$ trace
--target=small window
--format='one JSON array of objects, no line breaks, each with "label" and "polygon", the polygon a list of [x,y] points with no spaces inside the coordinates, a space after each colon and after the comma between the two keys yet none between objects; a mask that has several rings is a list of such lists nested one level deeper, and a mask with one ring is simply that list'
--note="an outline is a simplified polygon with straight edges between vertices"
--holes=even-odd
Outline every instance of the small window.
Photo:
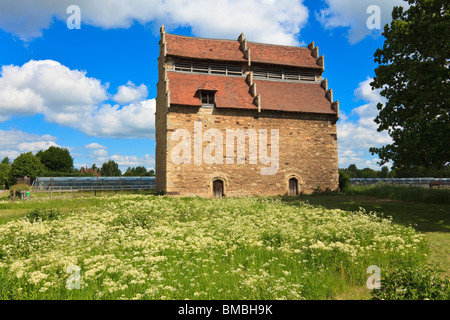
[{"label": "small window", "polygon": [[200,93],[202,105],[208,107],[214,107],[215,105],[215,92],[213,91],[201,91],[201,93]]}]

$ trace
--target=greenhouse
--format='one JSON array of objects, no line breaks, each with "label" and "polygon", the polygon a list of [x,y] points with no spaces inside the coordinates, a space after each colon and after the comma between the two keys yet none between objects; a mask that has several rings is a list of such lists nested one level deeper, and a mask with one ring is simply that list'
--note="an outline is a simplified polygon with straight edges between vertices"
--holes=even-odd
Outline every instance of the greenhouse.
[{"label": "greenhouse", "polygon": [[151,189],[155,189],[155,177],[149,177],[144,177],[37,177],[32,186],[34,190],[130,190]]}]

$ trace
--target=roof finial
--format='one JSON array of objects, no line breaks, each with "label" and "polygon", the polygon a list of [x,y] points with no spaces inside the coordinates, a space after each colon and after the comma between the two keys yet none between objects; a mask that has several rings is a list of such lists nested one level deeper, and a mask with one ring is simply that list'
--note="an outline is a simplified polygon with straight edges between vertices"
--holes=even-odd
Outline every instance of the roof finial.
[{"label": "roof finial", "polygon": [[164,24],[163,24],[160,29],[161,34],[162,33],[165,33],[165,28]]}]

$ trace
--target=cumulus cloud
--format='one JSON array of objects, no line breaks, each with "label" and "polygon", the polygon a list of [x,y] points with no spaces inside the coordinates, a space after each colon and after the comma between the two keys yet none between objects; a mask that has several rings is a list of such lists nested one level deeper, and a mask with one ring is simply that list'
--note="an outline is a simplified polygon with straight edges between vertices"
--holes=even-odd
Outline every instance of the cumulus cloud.
[{"label": "cumulus cloud", "polygon": [[104,28],[128,28],[135,22],[145,25],[151,22],[156,26],[164,23],[169,29],[190,26],[194,34],[198,36],[236,38],[242,31],[253,41],[298,45],[297,37],[301,29],[307,22],[309,13],[302,0],[295,1],[289,0],[224,0],[220,1],[200,0],[185,1],[181,0],[136,0],[132,1],[114,0],[95,1],[89,0],[16,0],[0,2],[0,27],[24,40],[31,40],[36,37],[42,36],[42,30],[49,28],[54,19],[66,21],[70,15],[66,13],[68,5],[78,5],[81,10],[81,23]]},{"label": "cumulus cloud", "polygon": [[[351,164],[355,164],[360,168],[368,167],[373,168],[380,168],[376,163],[378,159],[374,158],[368,151],[370,147],[379,147],[393,142],[391,138],[386,132],[377,132],[378,125],[373,121],[378,113],[377,106],[378,102],[385,102],[385,98],[380,95],[378,90],[372,90],[370,84],[374,80],[368,77],[366,80],[360,83],[355,91],[355,96],[360,100],[368,102],[352,110],[351,115],[342,117],[338,124],[338,139],[339,167],[347,167]],[[351,120],[351,118],[356,118],[356,120]]]},{"label": "cumulus cloud", "polygon": [[74,127],[90,136],[121,138],[135,138],[140,137],[153,138],[155,125],[154,120],[154,114],[156,110],[156,99],[151,99],[134,103],[124,106],[105,104],[88,115],[81,121],[77,123]]},{"label": "cumulus cloud", "polygon": [[89,154],[91,158],[106,157],[108,155],[108,151],[104,149],[98,149],[93,151]]},{"label": "cumulus cloud", "polygon": [[114,95],[113,100],[119,103],[120,104],[124,104],[138,101],[143,99],[147,97],[148,93],[147,85],[146,87],[143,83],[139,86],[134,85],[131,81],[128,81],[127,85],[123,85],[118,88],[118,91],[116,95]]},{"label": "cumulus cloud", "polygon": [[8,157],[10,160],[14,159],[22,153],[31,152],[35,153],[40,150],[45,150],[52,146],[59,146],[56,144],[57,138],[50,135],[38,135],[16,130],[0,130],[0,158]]},{"label": "cumulus cloud", "polygon": [[[94,105],[106,99],[107,97],[106,89],[99,80],[86,77],[86,72],[70,69],[53,60],[45,60],[37,61],[31,60],[20,67],[12,65],[2,66],[0,81],[0,112],[6,117],[15,114],[31,115],[38,113],[42,113],[46,115],[47,120],[59,122],[69,122],[73,119],[72,115],[87,111]],[[66,117],[59,117],[62,113]]]},{"label": "cumulus cloud", "polygon": [[[136,101],[147,95],[147,89],[145,85],[137,87],[130,82],[125,86],[119,87],[118,93],[120,102],[133,101],[125,106],[105,104],[104,101],[108,99],[107,86],[102,84],[100,80],[88,77],[85,71],[72,70],[56,61],[50,60],[36,61],[32,60],[21,66],[3,66],[0,79],[0,121],[4,121],[14,115],[26,115],[43,114],[46,121],[77,129],[90,136],[131,138],[140,137],[152,138],[154,131],[154,115],[156,103],[154,99],[140,101]],[[128,91],[128,98],[123,92]]]},{"label": "cumulus cloud", "polygon": [[91,143],[87,145],[83,148],[90,149],[107,149],[107,147],[99,144],[97,143]]},{"label": "cumulus cloud", "polygon": [[[340,27],[348,28],[348,41],[353,44],[358,42],[370,35],[380,35],[385,24],[390,23],[392,17],[391,14],[394,6],[402,6],[406,8],[409,7],[408,2],[401,0],[360,0],[356,1],[352,0],[324,0],[328,6],[316,13],[316,17],[321,24],[327,29],[332,29]],[[367,21],[373,12],[371,11],[367,12],[368,7],[374,5],[378,6],[380,10],[381,29],[369,29],[367,26]]]}]

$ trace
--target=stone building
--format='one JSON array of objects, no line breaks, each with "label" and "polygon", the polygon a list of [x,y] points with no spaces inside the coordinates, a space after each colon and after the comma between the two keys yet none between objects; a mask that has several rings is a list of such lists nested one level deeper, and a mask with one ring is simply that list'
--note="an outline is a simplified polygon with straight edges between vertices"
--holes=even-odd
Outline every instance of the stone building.
[{"label": "stone building", "polygon": [[217,196],[274,195],[296,195],[300,193],[310,193],[319,188],[323,190],[336,190],[338,186],[338,163],[336,123],[339,117],[339,102],[334,102],[332,90],[328,89],[327,80],[321,78],[324,71],[324,57],[319,55],[319,49],[313,42],[306,48],[249,42],[242,33],[237,40],[222,40],[188,37],[165,33],[163,25],[161,33],[155,121],[156,125],[156,189],[169,195],[212,197]]}]

